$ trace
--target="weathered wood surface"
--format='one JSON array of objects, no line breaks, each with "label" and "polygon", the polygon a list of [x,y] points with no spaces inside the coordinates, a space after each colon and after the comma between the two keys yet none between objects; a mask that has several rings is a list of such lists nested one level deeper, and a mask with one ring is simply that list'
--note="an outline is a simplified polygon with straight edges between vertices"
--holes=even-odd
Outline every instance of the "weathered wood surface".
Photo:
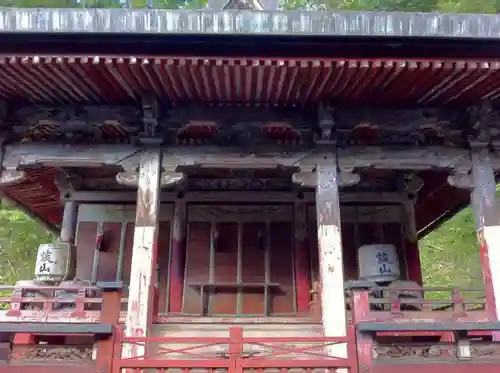
[{"label": "weathered wood surface", "polygon": [[[158,252],[158,236],[160,200],[159,202],[161,166],[161,150],[145,150],[141,153],[134,236],[133,245],[131,275],[129,293],[127,316],[125,324],[125,335],[131,337],[145,337],[149,335],[152,323],[155,288],[155,274]],[[145,346],[131,345],[125,345],[123,352],[124,357],[132,357],[143,356],[147,353]]]},{"label": "weathered wood surface", "polygon": [[[341,224],[339,196],[339,183],[337,169],[337,159],[332,155],[321,162],[317,168],[316,206],[319,256],[319,271],[321,286],[321,295],[322,317],[324,335],[330,337],[342,337],[347,335],[347,320],[344,306],[338,307],[345,304],[345,294],[343,286],[344,280],[342,251]],[[338,344],[327,347],[330,356],[347,357],[347,344]]]},{"label": "weathered wood surface", "polygon": [[[243,148],[199,146],[194,147],[180,146],[163,149],[162,166],[169,170],[182,166],[243,169],[286,167],[300,167],[310,171],[328,154],[321,151],[281,151],[279,147],[256,148],[254,152]],[[58,167],[86,167],[117,166],[127,170],[137,169],[139,165],[141,147],[129,145],[63,145],[43,143],[44,144],[14,144],[6,147],[3,168],[9,170],[43,165]],[[468,150],[462,149],[434,146],[430,147],[411,147],[404,149],[385,147],[352,147],[338,150],[337,158],[340,170],[352,170],[356,168],[368,168],[392,170],[424,170],[436,168],[459,169],[463,174],[471,170],[472,164]],[[500,155],[491,152],[490,161],[495,170],[500,169]]]},{"label": "weathered wood surface", "polygon": [[471,196],[472,206],[476,222],[477,235],[480,246],[481,263],[485,285],[485,291],[488,307],[488,311],[498,319],[500,319],[500,207],[497,202],[495,177],[488,151],[487,149],[473,151],[472,156],[472,160],[473,166],[470,180],[473,188]]}]

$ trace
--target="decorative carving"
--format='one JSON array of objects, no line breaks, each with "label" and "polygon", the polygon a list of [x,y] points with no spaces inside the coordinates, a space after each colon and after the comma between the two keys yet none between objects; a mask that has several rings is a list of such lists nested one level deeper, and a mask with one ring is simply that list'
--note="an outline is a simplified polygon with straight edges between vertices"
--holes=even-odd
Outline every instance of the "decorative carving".
[{"label": "decorative carving", "polygon": [[139,135],[139,139],[140,143],[146,144],[150,144],[159,145],[164,141],[163,137],[158,133],[159,117],[159,106],[156,98],[151,95],[147,95],[142,98],[142,116],[143,114],[142,123],[143,127],[141,132]]},{"label": "decorative carving", "polygon": [[69,144],[73,143],[123,143],[129,141],[129,135],[139,129],[135,125],[141,116],[137,108],[114,106],[69,106],[51,107],[30,105],[22,108],[12,114],[12,120],[20,124],[13,127],[14,134],[18,135],[21,142],[46,141]]},{"label": "decorative carving", "polygon": [[16,185],[28,180],[28,178],[27,174],[23,171],[11,170],[3,170],[0,175],[0,188]]},{"label": "decorative carving", "polygon": [[469,132],[467,137],[469,145],[474,149],[478,149],[488,147],[491,143],[492,137],[491,130],[493,126],[494,114],[492,103],[488,101],[484,101],[477,105],[469,108]]},{"label": "decorative carving", "polygon": [[236,178],[188,178],[188,188],[191,190],[285,190],[291,187],[290,179],[280,178]]},{"label": "decorative carving", "polygon": [[470,170],[456,168],[452,174],[448,176],[447,181],[449,185],[461,189],[471,190],[474,188],[474,184]]},{"label": "decorative carving", "polygon": [[317,180],[316,173],[314,168],[310,167],[311,168],[302,168],[300,172],[294,173],[292,176],[292,182],[302,187],[311,188],[316,188],[317,184]]},{"label": "decorative carving", "polygon": [[322,104],[318,105],[318,126],[320,131],[319,138],[316,139],[316,143],[335,143],[335,139],[333,134],[333,130],[335,126],[335,122],[333,118],[333,114],[334,110],[333,107]]},{"label": "decorative carving", "polygon": [[461,125],[468,114],[463,110],[431,110],[427,109],[397,110],[376,109],[366,110],[343,110],[337,109],[333,118],[336,124],[338,143],[344,146],[372,146],[395,145],[430,146],[448,146],[455,145],[460,146],[464,145]]},{"label": "decorative carving", "polygon": [[404,189],[408,194],[412,195],[416,195],[421,189],[424,185],[424,184],[423,180],[414,174],[408,174],[404,176]]},{"label": "decorative carving", "polygon": [[86,362],[92,360],[93,352],[92,346],[74,346],[70,347],[61,345],[40,345],[36,346],[28,345],[30,346],[23,347],[19,346],[15,348],[12,353],[12,360],[19,360],[25,362],[46,362],[50,361],[53,362],[57,361],[72,362]]},{"label": "decorative carving", "polygon": [[[172,171],[165,171],[161,173],[160,184],[161,188],[172,186],[178,184],[183,181],[185,177],[184,173]],[[137,187],[139,178],[139,171],[124,171],[126,172],[121,172],[116,175],[116,180],[118,183],[123,185]]]},{"label": "decorative carving", "polygon": [[61,192],[71,192],[75,191],[80,188],[82,184],[82,180],[79,176],[74,173],[71,173],[65,170],[63,170],[57,174],[54,179],[55,184]]},{"label": "decorative carving", "polygon": [[[83,143],[129,143],[134,140],[158,143],[164,142],[169,145],[181,144],[190,146],[197,145],[237,146],[245,148],[268,145],[301,148],[323,143],[335,143],[345,146],[359,145],[364,146],[405,145],[422,146],[427,145],[466,146],[463,131],[468,122],[488,122],[492,139],[500,135],[500,130],[493,127],[497,113],[490,107],[474,108],[468,113],[463,109],[430,110],[426,109],[397,110],[333,108],[327,105],[321,105],[316,108],[217,107],[186,106],[173,108],[163,112],[155,98],[150,95],[142,98],[142,108],[130,106],[119,107],[103,106],[62,106],[52,107],[29,105],[9,114],[9,119],[15,123],[13,130],[16,138],[25,142],[36,141],[49,141],[68,144]],[[469,135],[473,136],[477,129],[472,128]]]},{"label": "decorative carving", "polygon": [[344,187],[351,187],[358,184],[360,181],[360,175],[354,172],[354,168],[340,168],[338,176],[339,180],[339,186]]},{"label": "decorative carving", "polygon": [[[297,184],[303,187],[312,188],[316,188],[318,182],[316,172],[316,168],[304,168],[299,172],[292,174],[292,181]],[[338,183],[339,187],[352,187],[360,182],[360,175],[354,172],[354,168],[344,168],[339,170],[338,175]]]}]

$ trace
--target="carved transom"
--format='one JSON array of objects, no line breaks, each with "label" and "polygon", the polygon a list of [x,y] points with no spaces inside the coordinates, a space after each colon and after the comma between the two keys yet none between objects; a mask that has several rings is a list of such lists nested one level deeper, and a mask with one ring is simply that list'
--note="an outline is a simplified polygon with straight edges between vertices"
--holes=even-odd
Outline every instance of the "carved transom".
[{"label": "carved transom", "polygon": [[486,103],[473,108],[415,109],[346,108],[321,105],[315,108],[224,107],[205,107],[191,106],[172,108],[159,105],[152,97],[143,100],[142,106],[68,106],[46,107],[33,105],[10,111],[6,120],[12,141],[47,141],[66,144],[85,143],[93,144],[106,143],[134,143],[148,138],[167,145],[204,145],[248,147],[266,145],[277,145],[295,148],[313,148],[315,144],[328,143],[340,146],[381,146],[396,145],[427,146],[431,145],[460,147],[493,145],[500,148],[500,117],[497,111]]}]

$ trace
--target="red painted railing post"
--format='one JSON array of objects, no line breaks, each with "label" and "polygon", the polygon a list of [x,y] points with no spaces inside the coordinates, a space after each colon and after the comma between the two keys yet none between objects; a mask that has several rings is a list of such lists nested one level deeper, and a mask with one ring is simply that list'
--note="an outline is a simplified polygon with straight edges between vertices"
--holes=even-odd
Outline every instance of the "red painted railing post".
[{"label": "red painted railing post", "polygon": [[97,341],[96,345],[97,349],[97,364],[98,372],[110,373],[113,372],[113,363],[115,356],[115,347],[116,343],[115,338],[119,337],[121,333],[117,333],[117,328],[119,328],[119,321],[121,306],[121,287],[117,286],[113,288],[103,289],[103,301],[100,322],[113,325],[113,335],[109,338]]},{"label": "red painted railing post", "polygon": [[241,363],[242,356],[243,352],[243,327],[231,327],[229,335],[229,355],[230,365],[227,373],[243,373],[243,369]]},{"label": "red painted railing post", "polygon": [[369,320],[370,307],[369,304],[369,292],[365,291],[361,291],[353,290],[353,300],[352,304],[353,312],[353,328],[355,328],[356,342],[357,355],[358,373],[371,373],[373,365],[373,337],[366,333],[360,333],[357,329],[357,323]]}]

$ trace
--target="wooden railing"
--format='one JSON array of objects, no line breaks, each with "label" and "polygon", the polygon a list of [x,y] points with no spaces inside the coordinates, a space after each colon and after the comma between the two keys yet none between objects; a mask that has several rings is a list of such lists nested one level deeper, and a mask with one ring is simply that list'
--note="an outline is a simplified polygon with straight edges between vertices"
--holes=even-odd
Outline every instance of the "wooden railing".
[{"label": "wooden railing", "polygon": [[[154,371],[165,373],[170,369],[181,370],[186,373],[199,368],[213,371],[218,368],[227,373],[241,373],[246,369],[300,370],[328,369],[333,373],[344,367],[349,373],[395,373],[392,357],[398,357],[398,370],[403,368],[410,373],[429,373],[428,368],[440,366],[445,373],[448,365],[454,368],[453,373],[480,369],[483,373],[497,372],[500,365],[500,347],[494,343],[496,330],[500,330],[500,324],[489,317],[487,311],[481,308],[483,300],[461,297],[462,291],[450,290],[450,300],[429,300],[424,297],[426,291],[445,291],[437,288],[421,289],[422,297],[417,299],[381,298],[372,296],[380,289],[361,290],[348,288],[348,306],[352,318],[347,337],[313,337],[245,336],[242,327],[230,327],[227,335],[220,337],[124,337],[119,319],[120,315],[121,291],[119,287],[110,288],[103,285],[82,291],[71,303],[68,298],[18,297],[0,299],[14,305],[4,313],[17,318],[15,322],[0,322],[0,334],[30,333],[47,339],[47,344],[14,345],[8,365],[2,365],[2,372],[21,372],[25,373],[46,372],[74,372],[83,367],[86,372],[112,373]],[[57,320],[48,314],[59,313],[59,322],[19,322],[31,312],[25,305],[37,303],[47,320]],[[122,347],[127,345],[146,346],[147,358],[130,358],[122,354]],[[100,317],[89,319],[87,312],[98,312]],[[86,310],[95,304],[99,305],[99,311]],[[61,310],[61,304],[73,304],[67,309]],[[425,360],[426,364],[422,365],[415,357]],[[415,310],[406,310],[406,305],[411,305]],[[55,292],[61,287],[48,289]],[[477,340],[468,338],[472,333]],[[391,345],[385,344],[389,336]],[[70,335],[72,340],[62,339]],[[418,341],[414,337],[427,339]],[[35,321],[43,321],[38,316]]]},{"label": "wooden railing", "polygon": [[[34,285],[20,286],[0,285],[0,322],[34,322],[63,323],[67,322],[94,323],[99,323],[103,312],[103,304],[112,292],[108,291],[110,286],[114,289],[119,286],[121,295],[121,284],[103,282],[93,286],[44,286]],[[120,298],[120,304],[127,303],[127,298]]]},{"label": "wooden railing", "polygon": [[[143,345],[148,352],[147,359],[142,356],[130,358],[120,356],[115,359],[113,365],[113,373],[121,373],[122,371],[146,369],[150,372],[166,372],[170,369],[182,369],[183,373],[188,373],[197,369],[220,370],[230,373],[239,373],[251,369],[278,369],[284,373],[292,370],[302,369],[309,371],[315,368],[327,369],[333,372],[338,368],[346,368],[348,373],[358,373],[356,355],[348,345],[355,342],[347,337],[245,337],[241,327],[230,327],[228,337],[155,337],[143,338],[118,336],[120,346],[131,345]],[[114,350],[121,351],[121,347]]]}]

